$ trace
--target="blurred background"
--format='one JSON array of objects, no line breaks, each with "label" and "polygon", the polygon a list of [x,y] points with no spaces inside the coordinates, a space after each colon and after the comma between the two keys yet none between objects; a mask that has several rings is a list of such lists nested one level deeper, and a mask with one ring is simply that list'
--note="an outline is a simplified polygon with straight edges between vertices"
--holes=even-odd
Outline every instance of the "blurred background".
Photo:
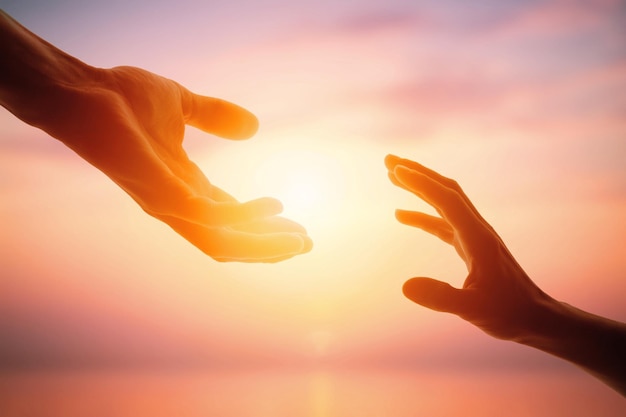
[{"label": "blurred background", "polygon": [[[424,203],[388,183],[383,160],[387,152],[414,159],[458,181],[534,281],[553,297],[597,314],[626,322],[626,52],[626,2],[619,0],[546,0],[461,2],[449,0],[289,1],[15,1],[0,0],[0,7],[38,35],[89,64],[100,67],[135,65],[178,81],[196,93],[228,99],[253,111],[262,122],[259,132],[251,141],[229,142],[188,128],[184,147],[212,181],[241,200],[273,195],[284,202],[286,216],[305,224],[316,245],[313,252],[276,265],[221,264],[210,259],[158,221],[147,216],[121,189],[54,139],[0,110],[0,415],[98,415],[88,404],[121,404],[112,415],[155,415],[188,404],[187,415],[277,416],[415,415],[416,409],[431,415],[499,415],[506,406],[510,415],[590,415],[621,415],[626,406],[620,396],[574,367],[542,353],[491,338],[453,316],[431,312],[404,299],[400,286],[411,276],[430,276],[461,286],[467,270],[452,248],[433,237],[395,222],[395,207],[430,211]],[[520,401],[519,393],[534,393],[533,400]]]}]

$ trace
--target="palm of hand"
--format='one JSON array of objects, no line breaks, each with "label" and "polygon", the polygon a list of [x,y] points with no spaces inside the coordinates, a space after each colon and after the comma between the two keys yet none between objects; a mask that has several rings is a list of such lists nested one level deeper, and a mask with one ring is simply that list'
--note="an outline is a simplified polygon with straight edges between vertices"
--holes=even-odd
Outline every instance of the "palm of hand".
[{"label": "palm of hand", "polygon": [[57,103],[57,110],[41,123],[42,127],[108,176],[122,188],[149,214],[165,222],[186,239],[210,256],[221,261],[274,262],[286,259],[309,250],[312,244],[301,225],[276,216],[283,208],[278,201],[266,198],[240,203],[223,191],[212,185],[199,168],[189,159],[182,146],[186,123],[210,133],[233,139],[245,139],[256,132],[258,122],[252,114],[233,104],[217,99],[195,95],[175,82],[138,68],[118,67],[110,70],[97,70],[92,77],[80,85],[62,89],[54,97]]}]

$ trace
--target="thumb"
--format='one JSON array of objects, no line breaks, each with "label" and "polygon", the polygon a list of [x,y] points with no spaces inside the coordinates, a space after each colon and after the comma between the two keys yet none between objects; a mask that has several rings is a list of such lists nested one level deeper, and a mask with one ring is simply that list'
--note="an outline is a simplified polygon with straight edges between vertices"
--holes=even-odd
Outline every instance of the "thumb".
[{"label": "thumb", "polygon": [[452,287],[447,283],[429,278],[412,278],[403,284],[403,292],[406,297],[412,301],[423,306],[436,311],[453,313],[454,314],[459,314],[463,308],[465,300],[465,295],[462,290]]},{"label": "thumb", "polygon": [[221,99],[197,95],[192,93],[192,103],[191,110],[188,115],[187,123],[204,131],[224,138],[236,140],[246,139],[252,136],[257,132],[259,125],[258,119],[249,111],[233,103]]}]

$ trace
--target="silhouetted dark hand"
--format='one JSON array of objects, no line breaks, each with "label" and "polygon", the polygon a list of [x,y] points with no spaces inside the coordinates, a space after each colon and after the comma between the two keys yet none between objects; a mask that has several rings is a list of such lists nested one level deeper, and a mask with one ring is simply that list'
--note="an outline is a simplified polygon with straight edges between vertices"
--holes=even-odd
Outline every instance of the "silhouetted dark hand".
[{"label": "silhouetted dark hand", "polygon": [[429,278],[412,278],[404,284],[403,291],[407,298],[430,309],[456,314],[494,337],[514,341],[534,347],[575,363],[598,377],[622,393],[626,393],[626,325],[582,311],[553,299],[535,285],[515,260],[493,228],[483,219],[457,183],[415,162],[388,154],[385,160],[389,177],[394,184],[414,194],[435,208],[441,218],[416,211],[396,210],[396,217],[401,223],[420,228],[436,236],[454,247],[467,266],[468,274],[462,288],[458,289],[440,281]]},{"label": "silhouetted dark hand", "polygon": [[248,138],[256,132],[258,123],[254,115],[238,106],[219,99],[196,95],[173,81],[135,67],[94,68],[66,54],[28,31],[4,13],[0,12],[0,52],[3,62],[0,72],[0,103],[22,120],[47,132],[107,175],[131,196],[147,213],[163,221],[204,252],[218,261],[275,262],[309,251],[313,245],[302,226],[277,216],[283,209],[278,200],[266,198],[241,203],[211,184],[199,168],[189,159],[182,146],[186,123],[223,138],[239,140]]}]

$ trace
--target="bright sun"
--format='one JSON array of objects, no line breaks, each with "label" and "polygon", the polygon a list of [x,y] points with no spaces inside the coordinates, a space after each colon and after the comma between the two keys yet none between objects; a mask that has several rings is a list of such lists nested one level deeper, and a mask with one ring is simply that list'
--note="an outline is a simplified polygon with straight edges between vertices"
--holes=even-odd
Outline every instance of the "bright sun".
[{"label": "bright sun", "polygon": [[263,161],[259,166],[256,173],[256,179],[263,184],[263,189],[270,190],[271,195],[281,200],[284,207],[283,216],[299,221],[306,222],[307,226],[316,226],[328,221],[328,216],[335,216],[342,205],[345,197],[345,174],[339,160],[331,154],[310,150],[297,150],[293,149],[276,152]]}]

